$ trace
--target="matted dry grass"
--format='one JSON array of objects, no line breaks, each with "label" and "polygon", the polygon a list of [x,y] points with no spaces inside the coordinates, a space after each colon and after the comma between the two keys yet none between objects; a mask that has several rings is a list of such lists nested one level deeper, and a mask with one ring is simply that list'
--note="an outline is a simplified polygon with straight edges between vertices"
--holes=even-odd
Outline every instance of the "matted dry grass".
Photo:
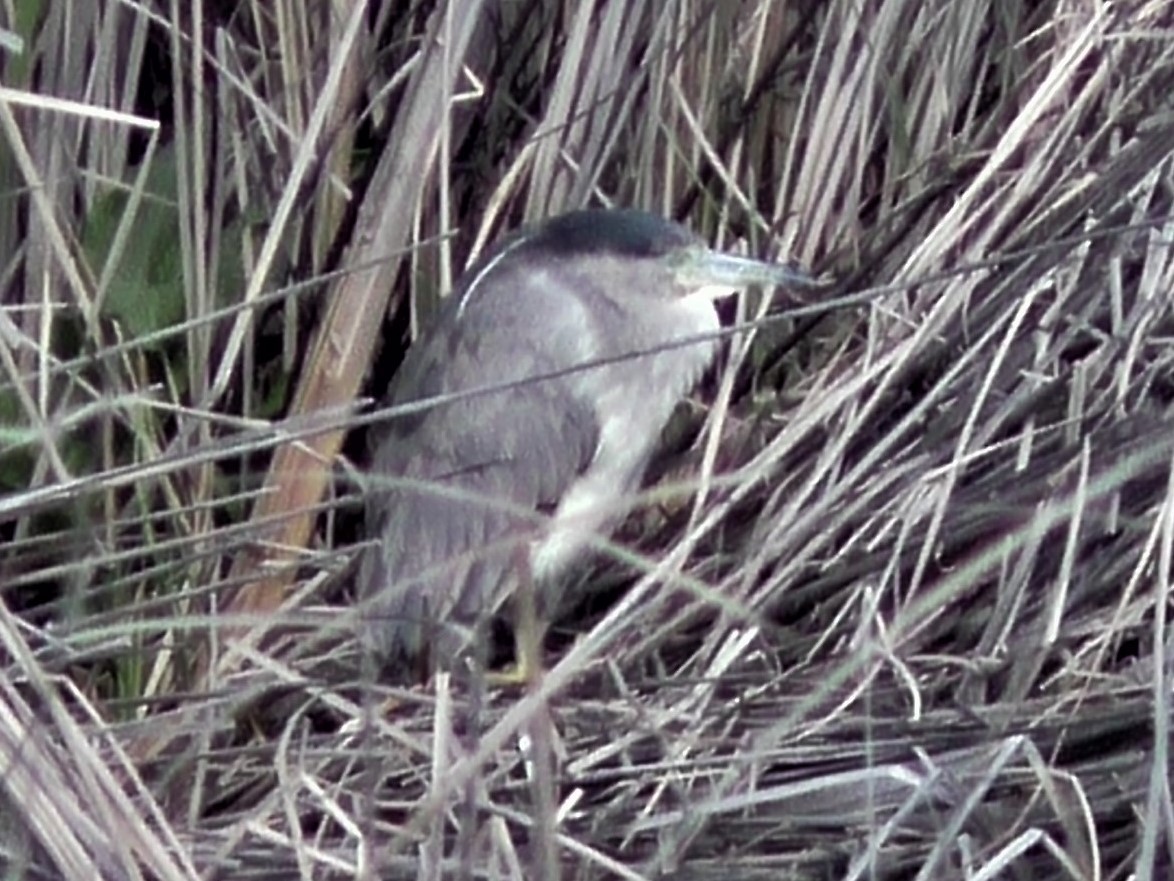
[{"label": "matted dry grass", "polygon": [[[1174,423],[1171,203],[1174,198],[1174,6],[1162,0],[1018,2],[650,2],[206,2],[13,0],[0,8],[0,666],[0,863],[7,878],[459,878],[1164,879],[1174,868],[1174,813],[1169,782]],[[379,319],[390,306],[423,323],[470,257],[515,224],[583,203],[638,205],[687,221],[716,244],[802,262],[837,280],[837,295],[875,290],[871,302],[817,322],[745,304],[722,369],[700,391],[709,415],[693,447],[673,460],[613,549],[633,574],[628,590],[602,590],[562,625],[545,676],[533,691],[471,694],[442,675],[425,688],[394,689],[357,674],[346,602],[348,469],[339,455],[345,432],[387,415],[363,411],[364,377],[380,343],[392,362],[400,340]]]}]

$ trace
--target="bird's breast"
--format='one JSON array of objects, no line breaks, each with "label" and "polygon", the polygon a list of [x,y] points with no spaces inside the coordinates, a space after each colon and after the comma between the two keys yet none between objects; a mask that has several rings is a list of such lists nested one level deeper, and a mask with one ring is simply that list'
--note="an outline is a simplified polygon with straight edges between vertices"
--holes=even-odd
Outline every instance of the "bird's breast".
[{"label": "bird's breast", "polygon": [[596,450],[587,468],[570,485],[554,511],[549,526],[532,549],[531,566],[539,581],[554,581],[586,551],[604,549],[609,533],[633,506],[646,466],[677,403],[689,393],[714,357],[717,340],[695,340],[679,346],[672,345],[716,330],[721,327],[711,301],[680,301],[654,333],[639,334],[645,342],[621,359],[584,373],[578,382],[581,392],[592,400],[599,432]]}]

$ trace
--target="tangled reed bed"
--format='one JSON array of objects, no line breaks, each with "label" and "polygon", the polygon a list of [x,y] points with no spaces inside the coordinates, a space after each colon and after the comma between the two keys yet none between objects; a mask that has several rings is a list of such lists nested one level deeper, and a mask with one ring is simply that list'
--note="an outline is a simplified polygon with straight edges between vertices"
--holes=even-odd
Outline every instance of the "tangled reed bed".
[{"label": "tangled reed bed", "polygon": [[[812,4],[803,12],[750,3],[735,11],[629,3],[476,5],[463,20],[443,4],[378,4],[338,20],[321,46],[299,38],[326,21],[316,3],[281,21],[259,6],[218,14],[220,104],[186,103],[145,159],[195,174],[193,154],[166,145],[209,143],[210,177],[264,216],[275,250],[243,248],[243,283],[224,300],[187,296],[177,319],[138,327],[116,296],[98,321],[84,311],[86,282],[62,281],[55,234],[82,241],[103,203],[83,170],[139,186],[128,126],[59,120],[48,101],[34,115],[2,99],[6,157],[58,125],[80,125],[87,145],[46,214],[23,189],[0,229],[11,263],[2,292],[11,346],[0,393],[17,404],[5,442],[31,455],[0,472],[27,481],[0,498],[0,759],[4,763],[0,859],[13,878],[532,877],[538,850],[551,845],[564,878],[1162,878],[1171,872],[1169,779],[1172,418],[1170,211],[1174,50],[1169,4]],[[474,694],[447,679],[399,690],[360,675],[347,655],[345,506],[321,499],[345,428],[379,329],[345,323],[380,311],[393,292],[426,317],[434,284],[498,229],[601,193],[688,219],[711,236],[810,263],[837,279],[839,293],[893,285],[872,303],[808,325],[742,315],[723,367],[704,386],[705,430],[673,461],[621,536],[628,586],[604,589],[562,621],[539,689]],[[98,57],[131,60],[94,68],[116,85],[151,65],[131,53],[139,28],[174,69],[191,75],[193,21],[99,2],[76,25]],[[26,40],[41,67],[11,68],[13,89],[83,101],[77,73],[48,63],[65,22],[53,6]],[[177,228],[240,234],[239,216],[180,184]],[[38,323],[54,310],[77,318],[84,352],[50,347]],[[280,414],[264,410],[262,375],[301,351]],[[197,291],[218,264],[184,234],[178,273]],[[6,168],[31,189],[57,162],[49,148]],[[329,363],[297,321],[358,357]],[[306,112],[328,94],[339,109],[325,136]],[[313,452],[301,473],[281,464],[293,433]],[[316,314],[298,306],[305,278],[330,291]],[[229,121],[284,123],[272,149],[251,122],[234,141]],[[555,806],[535,804],[545,761],[554,771]],[[87,457],[73,445],[92,428],[107,442]],[[246,303],[270,310],[232,336]],[[89,248],[97,279],[117,249]],[[52,387],[50,411],[21,392]],[[167,104],[203,79],[162,89]],[[279,55],[249,54],[270,39]]]}]

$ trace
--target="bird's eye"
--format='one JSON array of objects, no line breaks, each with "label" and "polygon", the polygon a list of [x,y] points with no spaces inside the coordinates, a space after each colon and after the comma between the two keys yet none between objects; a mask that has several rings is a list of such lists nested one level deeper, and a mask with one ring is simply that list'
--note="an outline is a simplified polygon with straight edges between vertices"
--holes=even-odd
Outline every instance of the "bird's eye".
[{"label": "bird's eye", "polygon": [[700,245],[689,245],[669,252],[662,258],[663,264],[668,269],[681,281],[686,283],[695,274],[707,249]]},{"label": "bird's eye", "polygon": [[688,267],[697,263],[698,256],[706,250],[704,246],[691,244],[671,251],[666,255],[665,260],[667,265],[674,269]]}]

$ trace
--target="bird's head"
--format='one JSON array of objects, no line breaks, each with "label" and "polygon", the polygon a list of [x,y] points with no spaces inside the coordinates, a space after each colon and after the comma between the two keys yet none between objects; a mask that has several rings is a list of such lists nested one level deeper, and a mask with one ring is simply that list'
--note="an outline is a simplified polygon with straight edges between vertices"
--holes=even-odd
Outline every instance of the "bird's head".
[{"label": "bird's head", "polygon": [[812,277],[785,265],[719,252],[708,247],[703,240],[682,225],[643,211],[592,209],[562,214],[528,229],[503,243],[496,252],[520,258],[574,261],[589,270],[620,271],[635,277],[659,277],[661,284],[641,285],[637,293],[656,298],[699,298],[718,300],[753,286],[812,286]]}]

